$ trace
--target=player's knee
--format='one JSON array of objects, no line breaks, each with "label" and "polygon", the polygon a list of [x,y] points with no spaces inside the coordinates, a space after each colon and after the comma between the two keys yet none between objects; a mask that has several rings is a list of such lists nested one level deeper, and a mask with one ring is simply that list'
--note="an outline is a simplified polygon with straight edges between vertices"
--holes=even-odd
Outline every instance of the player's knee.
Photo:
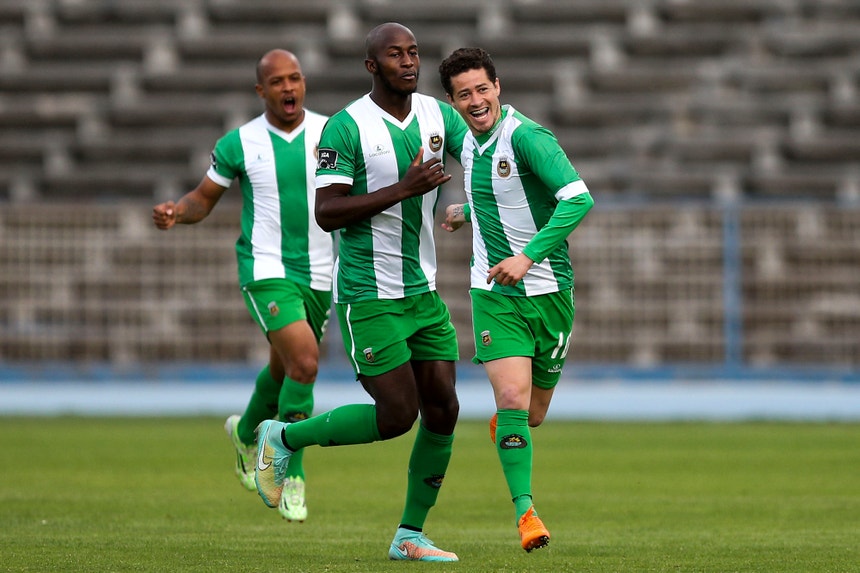
[{"label": "player's knee", "polygon": [[528,425],[533,428],[537,427],[541,425],[545,419],[545,413],[541,412],[537,413],[538,412],[530,412],[528,419]]},{"label": "player's knee", "polygon": [[400,406],[386,407],[377,402],[377,420],[379,432],[382,439],[390,439],[407,433],[413,426],[418,417],[418,408],[417,403],[414,407],[402,405]]},{"label": "player's knee", "polygon": [[302,356],[291,362],[286,369],[286,374],[290,379],[300,383],[310,383],[314,382],[318,373],[318,362],[315,356]]}]

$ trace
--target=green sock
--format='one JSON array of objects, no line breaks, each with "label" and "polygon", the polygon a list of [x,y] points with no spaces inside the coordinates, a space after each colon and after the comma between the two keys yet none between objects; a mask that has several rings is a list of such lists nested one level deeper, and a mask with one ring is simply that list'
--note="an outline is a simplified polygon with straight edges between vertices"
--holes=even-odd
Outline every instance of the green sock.
[{"label": "green sock", "polygon": [[339,407],[306,420],[288,425],[284,431],[284,436],[289,447],[295,451],[311,445],[332,446],[370,443],[381,439],[376,422],[376,406],[371,404],[353,404]]},{"label": "green sock", "polygon": [[[280,391],[278,410],[280,420],[291,423],[307,419],[311,417],[314,405],[313,384],[303,384],[286,377]],[[286,477],[300,477],[304,480],[303,458],[304,450],[300,449],[290,457],[286,473]]]},{"label": "green sock", "polygon": [[440,435],[429,431],[424,426],[419,424],[408,467],[406,502],[400,525],[422,530],[425,521],[430,509],[435,505],[453,450],[453,435]]},{"label": "green sock", "polygon": [[528,424],[528,412],[524,410],[516,410],[500,409],[497,413],[496,445],[503,472],[517,513],[517,519],[523,515],[531,505],[532,494],[531,489],[532,461],[532,449],[530,432]]},{"label": "green sock", "polygon": [[281,382],[273,379],[271,375],[268,364],[260,372],[257,377],[254,390],[245,411],[240,420],[237,428],[239,439],[248,446],[255,443],[256,437],[254,432],[259,423],[265,420],[274,418],[278,410],[278,397],[281,390]]}]

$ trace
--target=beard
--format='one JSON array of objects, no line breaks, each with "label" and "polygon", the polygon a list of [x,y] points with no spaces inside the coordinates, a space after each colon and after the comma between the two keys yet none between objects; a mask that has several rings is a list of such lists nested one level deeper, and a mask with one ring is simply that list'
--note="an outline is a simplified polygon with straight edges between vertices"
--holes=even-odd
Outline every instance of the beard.
[{"label": "beard", "polygon": [[419,76],[418,70],[416,73],[416,84],[407,88],[404,88],[396,86],[383,74],[377,72],[377,77],[383,87],[388,91],[401,96],[407,96],[417,92],[417,80]]}]

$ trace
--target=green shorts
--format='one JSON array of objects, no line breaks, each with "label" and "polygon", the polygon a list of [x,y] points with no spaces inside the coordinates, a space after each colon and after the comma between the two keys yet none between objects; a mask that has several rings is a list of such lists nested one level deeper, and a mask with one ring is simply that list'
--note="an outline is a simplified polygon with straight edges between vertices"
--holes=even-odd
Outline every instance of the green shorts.
[{"label": "green shorts", "polygon": [[526,356],[532,358],[532,384],[544,389],[551,389],[558,383],[569,347],[575,309],[572,290],[568,289],[560,292],[528,297],[514,297],[479,289],[470,289],[471,294],[476,355],[473,360],[476,364],[513,356]]},{"label": "green shorts", "polygon": [[447,307],[437,293],[433,291],[396,300],[376,300],[336,304],[345,349],[357,375],[372,376],[380,375],[412,360],[425,361],[456,361],[459,357],[456,333]]},{"label": "green shorts", "polygon": [[300,320],[307,320],[319,342],[323,338],[328,323],[331,307],[331,291],[319,291],[286,279],[265,279],[247,284],[242,287],[243,298],[251,315],[267,336],[269,331],[274,331]]}]

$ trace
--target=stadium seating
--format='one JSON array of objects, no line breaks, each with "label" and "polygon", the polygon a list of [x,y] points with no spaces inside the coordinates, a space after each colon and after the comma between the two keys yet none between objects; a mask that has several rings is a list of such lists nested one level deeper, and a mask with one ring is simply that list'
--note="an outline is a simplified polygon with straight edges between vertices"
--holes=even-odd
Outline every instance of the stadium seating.
[{"label": "stadium seating", "polygon": [[[294,50],[304,62],[311,109],[331,114],[368,89],[369,79],[361,64],[365,31],[381,21],[401,21],[416,31],[423,53],[422,91],[443,97],[436,75],[438,61],[459,45],[481,45],[494,54],[505,100],[552,129],[597,198],[599,207],[571,239],[580,305],[572,354],[575,360],[649,365],[665,362],[715,363],[725,358],[725,202],[736,202],[740,213],[743,357],[749,364],[860,364],[860,236],[860,33],[860,4],[855,0],[439,0],[312,0],[5,0],[0,11],[0,362],[22,360],[260,360],[266,353],[236,291],[232,243],[237,233],[235,189],[205,224],[161,235],[148,227],[151,203],[180,195],[199,181],[216,138],[260,112],[252,66],[261,53],[275,46]],[[439,286],[452,308],[465,357],[472,347],[467,291],[468,235],[441,235]],[[449,185],[447,198],[458,199],[457,187]]]}]

